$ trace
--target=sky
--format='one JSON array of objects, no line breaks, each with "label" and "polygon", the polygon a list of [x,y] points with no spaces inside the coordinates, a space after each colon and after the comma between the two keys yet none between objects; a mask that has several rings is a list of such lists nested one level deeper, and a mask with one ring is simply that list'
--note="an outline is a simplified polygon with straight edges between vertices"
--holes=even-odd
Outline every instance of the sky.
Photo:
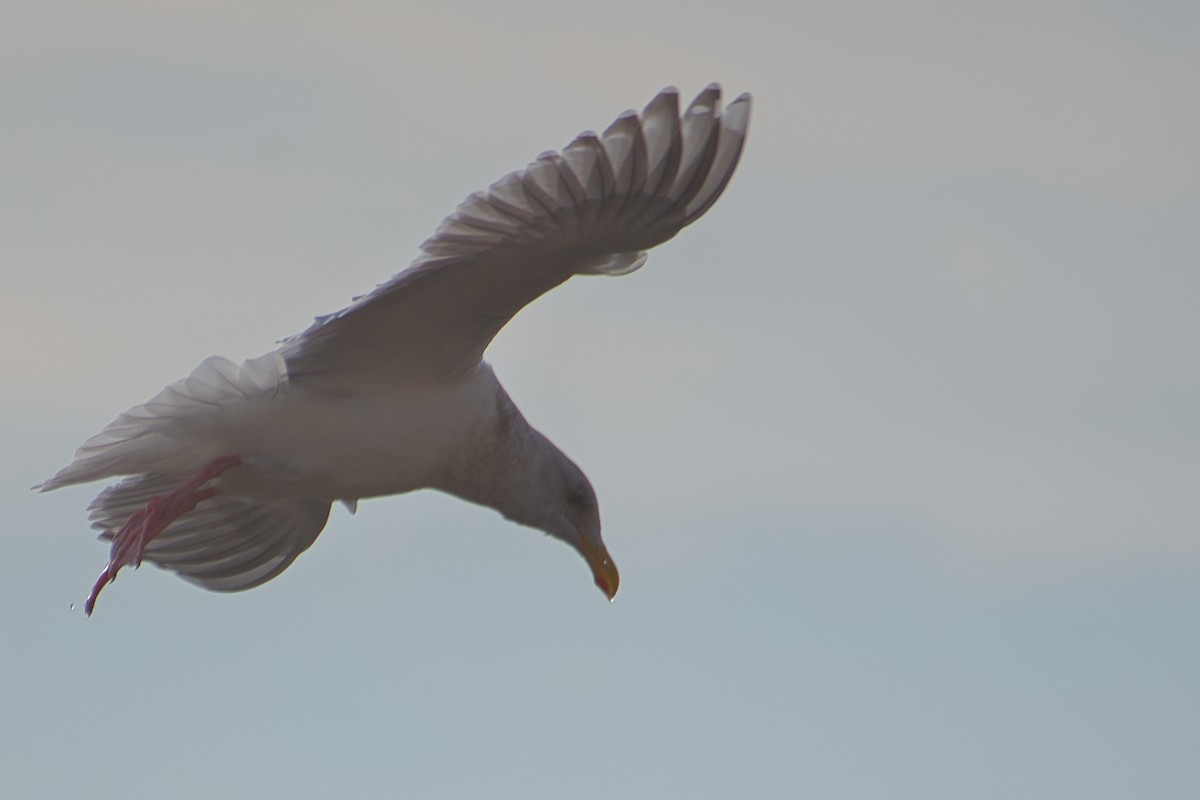
[{"label": "sky", "polygon": [[[16,2],[0,10],[0,493],[6,574],[0,585],[0,779],[12,797],[839,798],[1192,798],[1200,796],[1200,370],[1200,93],[1200,8],[1194,2],[814,3],[765,0],[595,3]],[[153,567],[123,572],[88,620],[81,603],[107,558],[84,513],[99,485],[31,493],[97,429],[211,355],[251,358],[403,268],[437,224],[467,194],[674,84],[689,98],[711,80],[756,99],[744,160],[720,203],[627,278],[577,278],[530,306],[497,338],[487,357],[525,416],[584,468],[599,494],[607,544],[622,572],[621,594],[609,605],[571,549],[482,509],[428,491],[336,509],[318,542],[277,580],[244,594],[210,594]]]}]

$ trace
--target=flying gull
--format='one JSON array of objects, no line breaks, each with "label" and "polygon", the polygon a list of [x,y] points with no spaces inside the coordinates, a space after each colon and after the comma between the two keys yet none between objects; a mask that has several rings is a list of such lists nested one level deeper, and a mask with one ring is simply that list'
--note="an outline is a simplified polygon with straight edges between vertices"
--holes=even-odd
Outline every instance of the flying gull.
[{"label": "flying gull", "polygon": [[596,496],[584,473],[521,415],[482,356],[495,334],[525,305],[575,275],[625,275],[643,266],[648,251],[703,215],[719,197],[736,168],[748,127],[751,101],[746,93],[722,108],[719,86],[712,84],[680,116],[677,90],[663,90],[641,112],[622,113],[600,136],[584,132],[558,153],[547,153],[465,200],[435,231],[411,266],[339,312],[321,318],[274,351],[238,365],[215,355],[146,403],[128,410],[80,447],[68,465],[40,486],[41,490],[121,476],[89,505],[90,520],[111,545],[110,557],[84,607],[90,616],[100,591],[124,565],[139,566],[143,558],[209,590],[238,592],[275,578],[317,539],[336,500],[353,509],[359,499],[433,488],[494,509],[507,518],[565,541],[583,555],[599,587],[611,601],[618,589],[619,574],[603,543]]}]

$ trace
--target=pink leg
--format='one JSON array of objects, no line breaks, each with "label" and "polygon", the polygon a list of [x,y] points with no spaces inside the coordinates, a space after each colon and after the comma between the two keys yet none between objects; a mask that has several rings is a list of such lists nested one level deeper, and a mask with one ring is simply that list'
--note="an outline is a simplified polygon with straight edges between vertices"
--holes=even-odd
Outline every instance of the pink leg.
[{"label": "pink leg", "polygon": [[110,581],[114,580],[120,568],[125,565],[140,566],[145,546],[179,517],[195,508],[198,503],[215,495],[217,491],[214,487],[200,488],[229,469],[243,463],[238,455],[216,457],[194,476],[173,493],[152,497],[144,508],[136,511],[113,537],[109,563],[97,580],[85,604],[85,615],[91,615],[100,592]]}]

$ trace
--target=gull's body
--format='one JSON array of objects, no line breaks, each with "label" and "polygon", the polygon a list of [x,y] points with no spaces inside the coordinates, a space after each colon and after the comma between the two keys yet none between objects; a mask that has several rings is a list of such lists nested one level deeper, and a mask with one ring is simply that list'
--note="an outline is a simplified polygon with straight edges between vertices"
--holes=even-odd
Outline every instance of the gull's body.
[{"label": "gull's body", "polygon": [[442,382],[414,385],[392,382],[355,382],[354,387],[334,392],[300,383],[290,383],[285,391],[227,404],[205,418],[203,428],[195,438],[202,449],[189,458],[195,468],[223,453],[242,452],[248,468],[227,474],[225,484],[241,493],[307,496],[329,501],[346,501],[402,493],[422,488],[450,489],[443,476],[460,462],[467,461],[489,440],[502,410],[512,406],[489,365],[483,363],[466,375]]},{"label": "gull's body", "polygon": [[93,523],[114,541],[112,559],[88,603],[121,566],[146,558],[208,588],[226,591],[250,588],[276,576],[316,540],[333,504],[431,487],[495,509],[506,517],[566,541],[583,554],[605,594],[614,596],[619,578],[602,542],[595,494],[580,469],[523,418],[482,356],[495,333],[525,304],[577,274],[622,275],[641,267],[647,251],[702,215],[721,194],[737,163],[748,122],[749,96],[742,96],[721,111],[719,88],[710,85],[680,118],[675,91],[663,91],[641,114],[622,114],[600,137],[584,133],[559,154],[548,154],[467,199],[439,228],[412,266],[342,311],[324,318],[271,353],[238,365],[215,356],[145,404],[128,410],[79,449],[71,462],[41,489],[125,475],[90,506]]}]

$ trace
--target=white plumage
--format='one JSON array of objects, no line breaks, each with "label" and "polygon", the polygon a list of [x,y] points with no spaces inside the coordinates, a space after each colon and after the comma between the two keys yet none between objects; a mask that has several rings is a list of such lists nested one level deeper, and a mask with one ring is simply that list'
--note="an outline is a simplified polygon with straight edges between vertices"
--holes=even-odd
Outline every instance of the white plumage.
[{"label": "white plumage", "polygon": [[[215,356],[147,402],[124,413],[79,448],[70,464],[39,487],[43,490],[116,476],[128,476],[102,492],[90,507],[92,523],[114,542],[112,559],[94,593],[122,566],[145,558],[207,588],[232,592],[272,579],[313,543],[326,521],[331,503],[432,487],[494,508],[512,520],[541,529],[578,549],[611,599],[619,579],[601,539],[594,492],[581,470],[523,419],[481,356],[495,334],[524,305],[575,275],[624,275],[641,267],[649,250],[701,216],[722,193],[738,162],[749,120],[748,94],[721,108],[719,87],[711,84],[680,116],[676,91],[664,90],[639,115],[627,111],[600,135],[582,133],[560,153],[548,153],[465,200],[436,230],[413,265],[341,311],[322,318],[275,351],[239,365]],[[183,493],[179,510],[164,512],[163,497]]]}]

